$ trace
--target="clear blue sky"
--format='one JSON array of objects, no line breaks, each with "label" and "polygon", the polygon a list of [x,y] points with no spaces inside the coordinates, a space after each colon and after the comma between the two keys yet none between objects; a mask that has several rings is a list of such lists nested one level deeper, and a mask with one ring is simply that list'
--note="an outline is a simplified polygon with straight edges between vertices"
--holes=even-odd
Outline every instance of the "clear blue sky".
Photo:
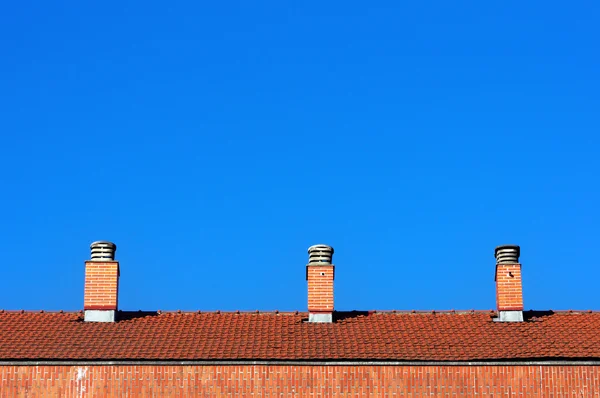
[{"label": "clear blue sky", "polygon": [[485,2],[327,2],[131,2],[126,3],[46,2],[7,2],[0,12],[0,249],[2,253],[0,309],[77,310],[83,308],[84,265],[92,240],[114,240],[121,265],[120,308],[128,310],[306,310],[305,266],[308,246],[321,242],[334,246],[336,309],[495,309],[494,246],[505,243],[521,244],[525,309],[600,309],[598,243],[600,239],[600,54],[600,7],[597,2]]}]

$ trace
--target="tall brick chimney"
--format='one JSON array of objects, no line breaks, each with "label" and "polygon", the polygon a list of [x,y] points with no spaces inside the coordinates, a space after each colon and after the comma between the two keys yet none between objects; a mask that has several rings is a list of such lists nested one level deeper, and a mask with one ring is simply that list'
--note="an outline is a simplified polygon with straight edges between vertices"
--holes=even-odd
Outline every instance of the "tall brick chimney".
[{"label": "tall brick chimney", "polygon": [[333,248],[326,245],[321,244],[312,246],[308,249],[309,259],[306,269],[306,278],[308,282],[308,300],[309,322],[320,322],[331,323],[334,307],[333,286],[335,266],[332,264]]},{"label": "tall brick chimney", "polygon": [[518,322],[523,321],[523,302],[522,289],[521,266],[519,262],[520,251],[520,247],[516,245],[503,245],[495,248],[496,266],[496,271],[495,275],[498,317],[497,320],[503,322]]},{"label": "tall brick chimney", "polygon": [[105,241],[96,241],[91,244],[91,259],[85,262],[85,268],[84,317],[85,321],[98,322],[114,322],[118,304],[119,263],[115,260],[116,244]]}]

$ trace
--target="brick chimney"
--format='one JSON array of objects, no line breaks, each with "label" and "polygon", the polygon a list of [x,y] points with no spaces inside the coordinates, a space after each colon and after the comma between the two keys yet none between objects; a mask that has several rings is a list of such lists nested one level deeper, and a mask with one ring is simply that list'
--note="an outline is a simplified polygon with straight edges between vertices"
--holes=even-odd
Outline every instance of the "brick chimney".
[{"label": "brick chimney", "polygon": [[496,271],[495,276],[498,316],[497,321],[506,322],[518,322],[523,321],[523,302],[522,289],[521,266],[519,262],[520,251],[520,247],[516,245],[503,245],[495,248],[496,266]]},{"label": "brick chimney", "polygon": [[119,263],[115,260],[116,244],[105,241],[96,241],[91,244],[91,259],[85,262],[84,318],[86,322],[114,322],[117,309],[118,299]]},{"label": "brick chimney", "polygon": [[309,259],[306,269],[306,278],[308,282],[308,300],[309,322],[320,322],[331,323],[334,306],[333,289],[334,273],[335,267],[332,263],[332,258],[334,251],[332,247],[322,244],[312,246],[308,249]]}]

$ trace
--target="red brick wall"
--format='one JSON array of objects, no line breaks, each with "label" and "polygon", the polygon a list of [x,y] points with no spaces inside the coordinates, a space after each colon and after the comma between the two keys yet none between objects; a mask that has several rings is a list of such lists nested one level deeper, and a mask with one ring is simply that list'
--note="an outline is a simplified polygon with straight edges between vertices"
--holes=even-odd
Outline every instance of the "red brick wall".
[{"label": "red brick wall", "polygon": [[452,397],[473,396],[523,397],[528,396],[559,397],[600,397],[600,366],[278,366],[252,365],[234,366],[146,366],[0,366],[0,397],[98,397],[145,396],[178,397],[196,396],[211,397],[229,396],[280,397],[304,396],[321,397],[339,396],[348,397],[396,396],[422,397],[431,395]]},{"label": "red brick wall", "polygon": [[502,311],[507,311],[512,310],[523,311],[522,281],[521,274],[521,264],[497,264],[496,273],[497,310]]},{"label": "red brick wall", "polygon": [[334,279],[334,265],[329,265],[327,266],[308,266],[307,269],[308,291],[308,308],[309,312],[332,312],[334,308],[333,283]]},{"label": "red brick wall", "polygon": [[84,309],[89,310],[117,310],[118,290],[119,264],[117,261],[109,261],[105,262],[93,261],[87,261],[85,264],[85,281],[84,304]]}]

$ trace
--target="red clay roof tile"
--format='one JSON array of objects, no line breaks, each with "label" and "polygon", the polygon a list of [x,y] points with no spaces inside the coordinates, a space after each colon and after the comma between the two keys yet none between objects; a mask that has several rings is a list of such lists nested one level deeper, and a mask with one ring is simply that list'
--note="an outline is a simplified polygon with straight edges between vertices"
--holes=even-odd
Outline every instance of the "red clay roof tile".
[{"label": "red clay roof tile", "polygon": [[119,312],[119,321],[114,323],[84,322],[81,313],[0,312],[0,360],[319,360],[381,360],[442,361],[551,359],[600,359],[600,313],[560,312],[526,313],[526,323],[495,323],[490,312],[457,312],[442,312],[336,312],[335,322],[330,324],[306,323],[307,313],[196,313]]}]

